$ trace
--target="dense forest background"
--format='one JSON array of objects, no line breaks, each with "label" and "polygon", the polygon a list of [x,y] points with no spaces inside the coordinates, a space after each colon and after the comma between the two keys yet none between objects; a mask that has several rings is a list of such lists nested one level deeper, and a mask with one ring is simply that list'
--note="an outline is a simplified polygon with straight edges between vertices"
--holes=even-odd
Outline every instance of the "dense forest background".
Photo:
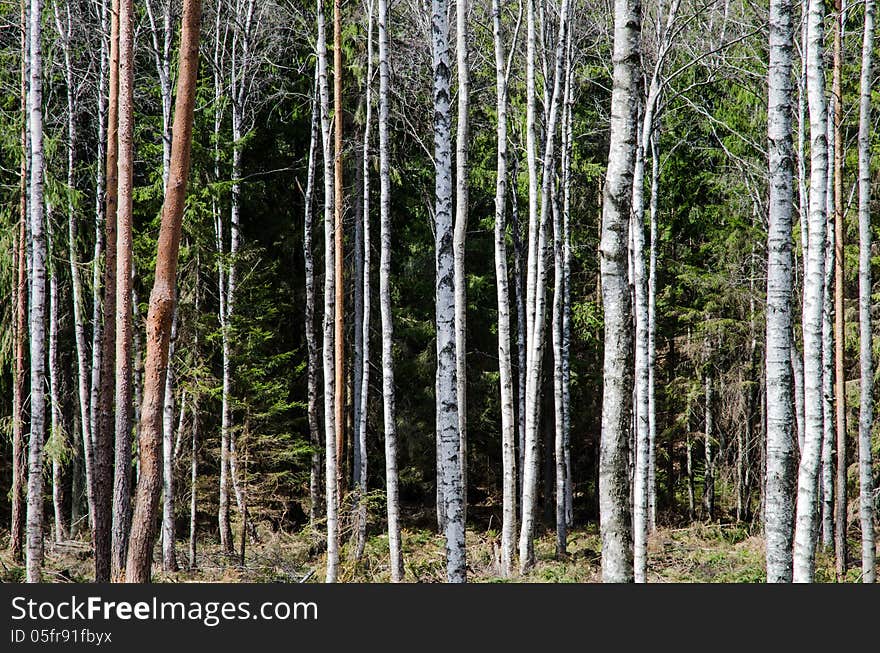
[{"label": "dense forest background", "polygon": [[[194,494],[196,536],[210,549],[217,543],[225,344],[229,343],[230,429],[237,463],[235,485],[246,495],[247,547],[258,547],[284,534],[309,533],[313,555],[320,555],[321,497],[310,486],[316,443],[311,439],[308,412],[304,222],[316,88],[316,12],[300,0],[204,1],[200,65],[177,289],[179,301],[170,365],[174,517],[182,565]],[[737,525],[738,538],[761,534],[766,431],[765,324],[767,273],[767,1],[683,0],[669,32],[662,30],[669,6],[646,1],[642,8],[642,93],[659,68],[661,84],[645,194],[656,193],[646,234],[656,254],[655,401],[656,521],[665,538],[694,522]],[[103,133],[97,129],[108,35],[101,21],[102,3],[90,0],[47,1],[43,16],[46,204],[57,368],[46,466],[64,534],[53,520],[52,490],[46,489],[47,526],[59,542],[89,538],[71,270],[81,275],[85,339],[91,352],[96,290],[102,263],[94,257],[103,227]],[[434,187],[432,75],[429,11],[422,1],[400,0],[389,5],[390,73],[391,289],[401,523],[411,535],[436,530]],[[574,529],[590,530],[599,517],[598,471],[603,389],[603,311],[597,254],[609,144],[614,13],[609,2],[572,0],[567,70],[570,74],[570,475]],[[502,459],[494,241],[497,113],[490,2],[468,6],[470,69],[468,216],[465,265],[467,300],[467,517],[469,532],[497,533],[501,523]],[[133,297],[134,427],[138,422],[145,330],[163,198],[163,138],[169,123],[168,80],[176,78],[179,4],[173,0],[135,2]],[[354,548],[356,492],[355,391],[355,296],[363,230],[364,140],[368,102],[377,102],[378,68],[366,60],[373,2],[342,2],[342,98],[345,259],[346,437],[340,462],[342,540]],[[863,3],[844,7],[842,90],[843,121],[845,384],[853,551],[857,546],[858,315],[857,134]],[[19,6],[0,3],[0,397],[12,397],[14,362],[12,287],[19,210],[21,142]],[[504,2],[501,18],[510,53],[507,253],[512,287],[526,255],[527,217],[524,2]],[[371,310],[369,400],[365,408],[369,536],[383,533],[385,490],[379,300],[375,295]],[[540,416],[539,533],[555,529],[553,350],[546,347]],[[538,121],[544,125],[550,108],[559,3],[538,1]],[[13,402],[1,404],[0,523],[11,520]],[[312,238],[319,338],[324,267],[323,186],[314,182]],[[223,320],[223,276],[237,270],[235,311]],[[378,289],[378,199],[373,199],[371,285]],[[802,296],[800,216],[795,213],[795,297]],[[378,160],[373,126],[366,167],[378,195]],[[795,84],[798,93],[801,11],[795,10]],[[237,548],[245,548],[240,507],[231,509]],[[517,311],[511,308],[515,371]],[[241,217],[233,235],[233,202]],[[797,130],[806,129],[796,107]]]}]

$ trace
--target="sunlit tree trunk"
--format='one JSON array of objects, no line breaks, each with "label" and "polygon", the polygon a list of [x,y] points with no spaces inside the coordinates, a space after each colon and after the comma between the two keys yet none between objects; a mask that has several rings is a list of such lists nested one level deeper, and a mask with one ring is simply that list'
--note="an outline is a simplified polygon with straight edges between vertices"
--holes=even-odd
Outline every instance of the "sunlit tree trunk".
[{"label": "sunlit tree trunk", "polygon": [[360,220],[361,243],[355,255],[360,257],[361,276],[355,275],[355,290],[362,289],[356,295],[356,303],[359,294],[361,320],[355,319],[356,350],[354,411],[355,445],[355,478],[358,491],[356,559],[361,559],[366,541],[367,513],[366,501],[367,485],[367,440],[366,435],[371,361],[370,357],[371,271],[371,240],[370,217],[371,201],[370,166],[372,123],[373,45],[374,5],[372,0],[368,1],[367,72],[365,90],[365,123],[363,139],[362,173],[363,179],[363,210]]},{"label": "sunlit tree trunk", "polygon": [[118,166],[119,67],[119,0],[112,0],[110,11],[110,40],[108,89],[105,218],[105,255],[103,284],[104,292],[102,321],[103,327],[101,344],[100,371],[96,384],[93,374],[93,387],[98,387],[97,408],[95,427],[93,431],[95,456],[94,493],[94,541],[96,582],[107,582],[111,579],[112,509],[114,494],[113,466],[114,462],[114,385],[109,381],[115,376],[117,243]]},{"label": "sunlit tree trunk", "polygon": [[125,563],[128,535],[131,525],[131,451],[132,421],[132,259],[134,144],[134,8],[131,0],[120,0],[119,15],[119,54],[118,189],[116,256],[116,314],[115,373],[115,448],[112,545],[112,567],[115,580],[120,580]]},{"label": "sunlit tree trunk", "polygon": [[562,117],[561,122],[560,173],[562,189],[558,190],[559,183],[554,183],[553,208],[554,297],[552,311],[552,340],[554,363],[553,379],[554,391],[554,416],[555,438],[554,447],[556,522],[556,556],[567,554],[568,512],[568,497],[570,485],[570,456],[568,438],[568,380],[567,375],[568,345],[565,319],[568,301],[566,255],[567,245],[567,224],[570,199],[568,193],[569,102],[571,91],[570,50],[568,37],[561,44],[563,55],[562,60],[557,57],[556,74],[561,76],[555,86],[562,89]]},{"label": "sunlit tree trunk", "polygon": [[336,435],[337,501],[341,503],[344,475],[342,471],[344,465],[345,421],[345,372],[344,312],[345,308],[344,295],[344,236],[343,213],[344,206],[343,187],[343,130],[342,85],[343,68],[341,0],[334,0],[333,22],[334,26],[334,112],[334,204],[334,262],[335,266],[334,283],[335,298],[334,307],[334,363],[335,383],[334,404]]},{"label": "sunlit tree trunk", "polygon": [[30,195],[29,210],[31,241],[31,292],[29,317],[30,339],[30,432],[28,450],[26,537],[26,580],[30,583],[40,582],[42,577],[43,549],[43,449],[46,433],[45,359],[46,353],[46,336],[45,332],[47,256],[44,204],[43,99],[42,22],[43,0],[30,0],[29,29],[29,81],[28,126],[30,146]]},{"label": "sunlit tree trunk", "polygon": [[455,284],[452,203],[451,101],[448,33],[447,0],[433,0],[431,22],[433,73],[435,187],[436,315],[436,344],[437,358],[436,381],[436,435],[439,445],[438,485],[442,487],[440,494],[444,504],[447,570],[447,582],[466,582],[465,529],[460,454],[456,369]]},{"label": "sunlit tree trunk", "polygon": [[379,296],[381,313],[383,414],[385,439],[386,495],[390,562],[392,582],[400,582],[403,578],[403,564],[399,518],[399,503],[395,395],[393,356],[393,321],[390,284],[391,260],[391,223],[390,206],[391,194],[389,140],[390,80],[388,20],[388,0],[378,0],[378,53],[379,75],[378,119],[380,192],[380,249]]},{"label": "sunlit tree trunk", "polygon": [[[219,203],[215,197],[212,202],[216,248],[218,256],[217,265],[218,299],[219,306],[218,315],[221,333],[222,368],[220,430],[220,461],[218,499],[218,526],[221,550],[230,555],[234,550],[230,520],[230,462],[231,418],[230,355],[226,321],[227,279],[228,266],[224,260],[225,248],[223,223]],[[226,44],[229,28],[222,10],[223,4],[218,4],[215,8],[213,62],[214,117],[213,127],[214,145],[214,178],[218,183],[220,179],[220,132],[223,120],[223,108]],[[225,26],[221,32],[221,22]]]},{"label": "sunlit tree trunk", "polygon": [[798,475],[794,545],[793,580],[797,582],[811,582],[813,578],[817,519],[817,484],[823,428],[821,334],[823,287],[825,268],[824,254],[826,209],[825,204],[827,167],[827,108],[824,93],[824,69],[822,61],[822,33],[823,9],[820,0],[809,0],[807,63],[807,78],[811,144],[811,175],[809,199],[808,272],[805,279],[804,336],[805,440]]},{"label": "sunlit tree trunk", "polygon": [[327,529],[327,553],[326,582],[335,582],[338,571],[338,502],[335,403],[334,346],[335,266],[334,219],[334,161],[331,137],[331,123],[326,39],[323,0],[318,0],[316,17],[317,25],[317,53],[322,142],[324,170],[324,231],[325,253],[323,337],[324,418],[325,440],[325,494]]},{"label": "sunlit tree trunk", "polygon": [[[538,450],[540,423],[540,384],[545,343],[546,281],[546,242],[551,210],[552,188],[556,158],[555,150],[559,108],[562,101],[564,65],[568,24],[568,0],[563,0],[560,9],[554,64],[552,94],[548,108],[541,180],[540,213],[532,214],[532,201],[530,197],[529,273],[527,281],[527,318],[532,330],[527,330],[526,369],[526,412],[525,453],[523,465],[523,505],[519,547],[520,571],[524,572],[534,564],[534,534],[537,504],[538,468]],[[561,415],[558,436],[561,445]],[[561,233],[561,225],[553,231]],[[532,182],[530,178],[530,194]]]},{"label": "sunlit tree trunk", "polygon": [[[197,518],[198,496],[197,488],[199,464],[199,454],[201,445],[199,431],[199,394],[197,390],[193,393],[191,446],[190,475],[190,513],[188,558],[189,568],[194,570],[197,566]],[[194,295],[194,303],[195,315],[199,314],[201,291],[199,257],[197,252],[195,269],[196,273]],[[196,357],[200,354],[198,331],[196,331],[193,344],[193,350]]]},{"label": "sunlit tree trunk", "polygon": [[841,89],[843,16],[841,0],[835,0],[835,24],[833,54],[833,71],[832,94],[834,98],[832,115],[835,145],[833,149],[834,187],[834,218],[835,228],[834,251],[834,303],[835,383],[834,388],[837,453],[835,492],[835,559],[838,581],[845,578],[847,567],[847,462],[846,439],[846,401],[844,361],[845,316],[844,309],[844,243],[845,237],[843,195],[843,153],[845,145],[842,136],[843,102]]},{"label": "sunlit tree trunk", "polygon": [[872,276],[871,269],[871,248],[872,244],[870,204],[871,196],[870,156],[871,120],[871,93],[876,9],[874,0],[866,0],[861,64],[859,133],[858,137],[859,243],[859,315],[860,337],[860,402],[858,448],[859,476],[860,483],[859,508],[861,531],[861,560],[863,583],[874,583],[876,578],[876,547],[874,533],[874,486],[873,482],[871,440],[873,421],[873,356],[871,306]]},{"label": "sunlit tree trunk", "polygon": [[[178,329],[178,310],[176,307],[173,314],[166,372],[162,426],[163,436],[162,440],[163,488],[162,527],[161,526],[162,540],[163,570],[167,572],[178,571],[178,566],[175,547],[176,532],[175,523],[176,484],[174,477],[174,469],[175,453],[173,444],[174,438],[174,412],[175,408],[174,391],[174,372],[172,363],[174,355]],[[183,422],[184,406],[181,401],[180,417]]]},{"label": "sunlit tree trunk", "polygon": [[629,486],[627,465],[633,380],[631,372],[632,338],[630,326],[632,310],[628,281],[627,258],[633,175],[637,143],[637,98],[639,74],[641,11],[640,0],[615,0],[614,13],[613,81],[609,152],[604,195],[600,247],[600,270],[605,329],[603,375],[603,399],[599,470],[600,530],[602,541],[602,577],[604,582],[629,582],[633,581],[632,524],[628,498]]},{"label": "sunlit tree trunk", "polygon": [[[834,457],[835,435],[834,404],[834,356],[833,295],[835,248],[835,225],[833,221],[828,221],[824,248],[825,266],[823,284],[822,327],[822,384],[823,424],[819,481],[821,521],[821,536],[823,548],[828,551],[833,551],[834,543]],[[826,214],[830,216],[834,214],[833,173],[829,172],[827,177],[826,196]],[[827,136],[829,153],[833,151],[834,143],[834,132],[832,124],[829,120]]]},{"label": "sunlit tree trunk", "polygon": [[126,582],[149,582],[153,546],[156,534],[157,509],[161,487],[160,453],[162,428],[162,413],[171,325],[176,302],[175,292],[178,258],[191,149],[198,58],[201,0],[184,0],[180,44],[180,49],[169,183],[164,204],[157,248],[156,274],[148,310],[144,397],[140,428],[138,433],[140,466],[126,569]]},{"label": "sunlit tree trunk", "polygon": [[563,445],[565,470],[564,491],[565,523],[569,529],[573,524],[573,471],[571,457],[571,372],[570,359],[572,314],[571,301],[571,207],[573,126],[573,82],[574,68],[572,64],[572,37],[567,42],[566,83],[562,143],[563,225],[563,304],[562,327],[562,373],[563,387],[562,392],[563,414]]},{"label": "sunlit tree trunk", "polygon": [[704,451],[705,457],[703,501],[706,512],[706,516],[710,521],[715,519],[715,458],[716,454],[714,450],[715,438],[713,404],[713,381],[711,373],[707,371],[704,378],[705,390],[705,410]]},{"label": "sunlit tree trunk", "polygon": [[507,163],[508,132],[507,127],[507,90],[508,80],[502,31],[502,11],[501,0],[492,0],[492,13],[496,79],[496,109],[497,113],[496,134],[497,142],[494,239],[495,269],[498,315],[498,342],[501,418],[501,432],[503,479],[502,490],[501,575],[508,578],[513,572],[515,549],[516,511],[516,451],[513,396],[510,320],[510,303],[508,277],[506,235],[506,209],[508,174]]},{"label": "sunlit tree trunk", "polygon": [[[792,317],[794,260],[792,255],[793,223],[792,81],[793,23],[791,0],[773,0],[770,7],[768,117],[769,192],[767,288],[766,350],[767,423],[764,532],[765,530],[767,582],[792,582],[792,540],[794,521],[795,456],[794,445],[794,408],[791,393],[796,392],[803,406],[802,383],[795,383],[798,367],[791,364],[799,358],[792,341],[793,330]],[[802,126],[799,122],[799,139],[802,135]],[[804,423],[798,416],[798,429]]]},{"label": "sunlit tree trunk", "polygon": [[467,374],[467,280],[465,266],[469,192],[468,171],[470,75],[468,56],[468,0],[456,0],[456,26],[457,90],[457,123],[455,147],[455,211],[454,234],[455,302],[456,368],[459,433],[459,458],[465,519],[467,512]]}]

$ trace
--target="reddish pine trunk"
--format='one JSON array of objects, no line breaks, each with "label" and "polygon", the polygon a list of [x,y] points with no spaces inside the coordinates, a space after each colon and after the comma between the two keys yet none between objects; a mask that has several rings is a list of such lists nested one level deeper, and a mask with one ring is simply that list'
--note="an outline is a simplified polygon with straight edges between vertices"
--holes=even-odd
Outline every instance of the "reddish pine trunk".
[{"label": "reddish pine trunk", "polygon": [[113,377],[115,364],[116,256],[117,229],[116,224],[117,198],[119,51],[119,0],[113,0],[111,12],[107,139],[105,217],[105,255],[103,319],[104,329],[103,333],[98,405],[98,417],[94,435],[95,445],[94,499],[95,505],[93,538],[95,554],[95,582],[109,582],[111,574],[111,532],[113,421],[114,386],[108,381]]},{"label": "reddish pine trunk", "polygon": [[157,252],[155,280],[149,303],[144,378],[144,391],[139,432],[139,452],[140,474],[137,486],[126,568],[126,582],[149,582],[153,547],[156,536],[157,516],[162,477],[161,454],[163,427],[163,408],[171,326],[176,298],[175,287],[184,205],[189,169],[197,69],[201,0],[184,0],[178,82],[174,119],[170,174],[163,209]]}]

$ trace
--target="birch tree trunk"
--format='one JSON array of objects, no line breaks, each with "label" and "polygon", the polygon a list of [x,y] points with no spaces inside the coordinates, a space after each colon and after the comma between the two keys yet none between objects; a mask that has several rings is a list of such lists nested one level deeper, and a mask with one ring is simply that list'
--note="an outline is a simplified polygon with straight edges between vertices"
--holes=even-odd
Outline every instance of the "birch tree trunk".
[{"label": "birch tree trunk", "polygon": [[[800,296],[802,309],[805,298],[808,257],[808,211],[806,162],[807,80],[806,53],[807,49],[807,2],[800,2],[800,49],[798,81],[797,163],[798,187],[798,213],[800,224],[802,286]],[[805,434],[804,381],[804,357],[797,349],[796,338],[793,333],[792,340],[792,362],[795,399],[795,414],[797,422],[797,433],[798,455],[803,451]],[[797,304],[796,292],[792,292],[792,303]],[[803,314],[800,331],[803,335]]]},{"label": "birch tree trunk", "polygon": [[823,423],[821,353],[821,333],[824,268],[824,254],[826,209],[825,205],[827,165],[827,109],[824,94],[824,68],[822,62],[822,32],[823,10],[820,0],[809,0],[807,63],[807,77],[811,143],[811,177],[809,199],[809,224],[808,273],[805,280],[804,327],[804,356],[805,440],[798,475],[794,545],[793,580],[797,582],[811,582],[813,578],[817,513],[817,484]]},{"label": "birch tree trunk", "polygon": [[506,578],[512,576],[515,551],[516,510],[516,450],[513,399],[509,295],[506,237],[506,209],[508,174],[507,163],[508,132],[507,127],[507,87],[508,81],[502,32],[502,13],[501,0],[492,0],[492,13],[496,79],[497,142],[494,243],[496,288],[498,313],[498,348],[501,410],[501,432],[503,479],[502,490],[501,575]]},{"label": "birch tree trunk", "polygon": [[871,118],[871,91],[876,8],[874,0],[866,0],[860,78],[860,106],[858,144],[859,236],[859,317],[860,339],[860,399],[858,453],[860,490],[859,509],[861,532],[861,560],[863,583],[873,583],[876,579],[876,549],[874,531],[874,511],[871,439],[873,420],[873,361],[871,303],[872,280],[871,265],[871,248],[872,244],[870,204],[871,198],[870,158]]},{"label": "birch tree trunk", "polygon": [[634,507],[633,516],[634,558],[634,579],[636,583],[647,583],[648,491],[649,426],[648,399],[649,367],[647,275],[645,265],[644,210],[645,141],[644,131],[650,127],[644,120],[639,134],[633,182],[633,209],[631,213],[632,270],[635,328],[634,367],[635,398],[633,415],[635,420],[635,464],[633,488]]},{"label": "birch tree trunk", "polygon": [[455,0],[456,12],[456,23],[457,93],[457,123],[455,149],[455,213],[453,249],[454,253],[455,287],[456,378],[457,382],[456,392],[458,408],[459,452],[464,515],[466,521],[467,507],[467,329],[467,280],[465,267],[468,214],[468,163],[470,74],[468,56],[468,0]]},{"label": "birch tree trunk", "polygon": [[327,531],[327,551],[326,582],[335,582],[338,571],[338,528],[337,463],[335,405],[334,343],[335,267],[335,248],[333,235],[334,195],[334,180],[333,150],[331,142],[331,122],[327,65],[327,54],[323,0],[317,0],[317,53],[324,173],[324,231],[325,253],[323,339],[324,410],[325,442],[325,492]]},{"label": "birch tree trunk", "polygon": [[373,38],[374,1],[369,0],[368,7],[367,70],[365,96],[366,109],[363,142],[362,172],[363,178],[363,212],[361,218],[362,253],[361,258],[362,277],[355,277],[355,288],[361,287],[360,358],[360,369],[355,365],[355,374],[360,373],[360,377],[355,377],[355,445],[356,477],[359,499],[358,503],[356,560],[362,557],[366,539],[367,517],[366,496],[367,490],[367,427],[370,369],[371,258],[371,247],[370,210],[371,206],[370,161],[370,142],[372,130]]},{"label": "birch tree trunk", "polygon": [[767,413],[765,506],[766,569],[768,582],[792,582],[792,536],[794,523],[795,453],[793,447],[792,362],[792,227],[792,131],[791,127],[792,97],[791,75],[793,43],[792,9],[791,0],[772,0],[770,10],[768,116],[769,188],[766,338],[766,363]]},{"label": "birch tree trunk", "polygon": [[199,433],[199,418],[198,399],[196,395],[193,399],[192,420],[192,429],[190,483],[191,492],[190,499],[190,522],[189,539],[188,560],[190,569],[197,569],[197,496],[198,462],[200,446]]},{"label": "birch tree trunk", "polygon": [[714,424],[714,417],[712,408],[713,400],[713,381],[710,371],[705,374],[705,421],[704,442],[705,464],[703,501],[707,517],[711,522],[715,516],[715,453],[713,448],[715,439]]},{"label": "birch tree trunk", "polygon": [[125,563],[128,537],[131,523],[132,350],[132,242],[133,208],[134,128],[134,8],[131,0],[120,0],[119,13],[119,50],[118,195],[116,241],[116,305],[115,380],[115,446],[112,551],[112,568],[115,579],[120,582]]},{"label": "birch tree trunk", "polygon": [[632,350],[631,320],[632,310],[627,274],[627,256],[633,179],[637,142],[637,95],[640,52],[641,8],[639,0],[615,0],[614,13],[613,82],[608,166],[606,174],[600,244],[600,266],[602,297],[605,319],[603,378],[604,382],[599,468],[600,526],[602,542],[602,577],[604,582],[629,582],[633,581],[632,524],[628,498],[629,490],[627,466],[632,390],[631,362]]},{"label": "birch tree trunk", "polygon": [[689,391],[686,406],[686,465],[687,483],[688,505],[688,518],[690,522],[694,521],[696,512],[694,467],[693,462],[693,439],[691,429],[691,399]]},{"label": "birch tree trunk", "polygon": [[379,111],[378,117],[380,189],[380,247],[379,296],[381,309],[383,414],[385,438],[386,494],[390,563],[392,582],[400,582],[403,578],[403,564],[399,518],[399,504],[395,396],[393,353],[393,320],[390,285],[391,259],[391,225],[390,204],[391,196],[390,173],[389,138],[390,81],[388,19],[388,0],[378,0],[378,19]]},{"label": "birch tree trunk", "polygon": [[[229,555],[235,552],[229,514],[230,494],[231,407],[230,403],[231,385],[230,354],[227,321],[227,283],[228,265],[223,259],[225,251],[223,222],[217,200],[212,200],[212,211],[214,219],[216,247],[218,255],[217,269],[219,309],[218,316],[221,332],[222,368],[221,407],[221,436],[218,502],[218,525],[221,549]],[[217,5],[215,12],[213,63],[214,105],[214,174],[216,182],[220,180],[220,131],[223,119],[222,101],[225,70],[224,66],[226,47],[227,31],[221,35],[222,5]]]},{"label": "birch tree trunk", "polygon": [[[229,258],[226,268],[224,314],[222,335],[223,349],[223,407],[226,412],[225,420],[228,444],[227,459],[228,477],[231,481],[244,533],[248,522],[244,499],[238,478],[235,451],[235,435],[232,430],[233,412],[232,399],[233,367],[232,356],[233,332],[233,319],[235,311],[238,276],[237,261],[241,245],[241,212],[242,140],[244,133],[243,123],[248,99],[247,82],[244,78],[248,71],[251,52],[250,45],[254,7],[254,0],[234,4],[230,66],[230,80],[229,91],[231,99],[232,157],[231,173],[232,177],[230,211],[230,237]],[[229,547],[233,546],[230,538]]]},{"label": "birch tree trunk", "polygon": [[[22,562],[25,525],[26,460],[24,433],[25,417],[26,373],[25,368],[27,355],[25,351],[28,330],[28,292],[27,269],[25,250],[27,246],[25,223],[28,219],[26,203],[26,191],[22,188],[21,215],[15,255],[17,259],[16,297],[15,362],[13,394],[13,427],[12,458],[13,476],[11,496],[12,510],[11,520],[10,547],[13,560],[18,563]],[[26,166],[26,154],[22,153],[22,168]],[[27,184],[22,177],[22,187]]]},{"label": "birch tree trunk", "polygon": [[334,178],[334,262],[335,266],[334,341],[335,384],[334,403],[336,433],[337,501],[341,502],[342,492],[345,432],[345,388],[344,361],[345,357],[344,326],[344,267],[343,182],[343,124],[342,93],[343,57],[341,39],[341,0],[334,0]]},{"label": "birch tree trunk", "polygon": [[834,250],[835,258],[834,267],[835,289],[834,301],[835,363],[835,419],[837,446],[837,458],[835,492],[835,555],[837,577],[840,582],[845,578],[847,567],[847,462],[846,439],[846,400],[844,360],[844,329],[845,325],[844,300],[844,241],[845,237],[842,175],[844,145],[841,128],[842,118],[842,94],[841,87],[843,15],[841,0],[835,0],[835,26],[833,52],[833,71],[832,94],[834,98],[832,115],[835,142],[833,163],[834,171],[834,217],[835,229]]},{"label": "birch tree trunk", "polygon": [[176,100],[174,118],[170,176],[164,204],[157,248],[156,276],[150,299],[147,320],[147,342],[143,407],[141,414],[141,426],[138,433],[140,466],[126,568],[126,582],[149,582],[153,544],[155,540],[157,510],[161,486],[159,465],[162,425],[162,413],[171,324],[176,302],[175,293],[177,266],[185,196],[189,173],[198,59],[201,0],[184,0],[181,31]]},{"label": "birch tree trunk", "polygon": [[172,90],[171,81],[171,53],[173,37],[172,18],[172,0],[164,0],[162,7],[162,26],[161,33],[158,27],[152,2],[148,0],[145,4],[146,11],[150,26],[150,32],[162,106],[162,141],[163,147],[162,168],[163,194],[167,187],[170,171]]},{"label": "birch tree trunk", "polygon": [[[51,426],[49,434],[51,445],[53,514],[54,524],[54,542],[61,542],[67,538],[67,529],[64,517],[64,503],[62,449],[67,438],[63,423],[62,407],[60,401],[60,364],[58,358],[58,340],[59,320],[58,307],[59,301],[58,278],[58,267],[53,264],[50,269],[49,316],[49,390],[51,409]],[[53,225],[51,207],[47,209],[48,249],[50,260],[60,259]]]},{"label": "birch tree trunk", "polygon": [[[540,382],[545,340],[546,250],[547,229],[550,213],[555,161],[555,148],[559,106],[562,96],[565,48],[568,26],[568,0],[563,0],[560,8],[555,57],[553,90],[548,110],[541,182],[540,214],[532,214],[533,201],[530,197],[529,274],[527,281],[527,319],[532,328],[527,331],[526,370],[526,411],[525,452],[523,467],[523,498],[522,521],[519,544],[520,572],[525,572],[534,562],[534,532],[537,506],[538,454],[540,419]],[[530,193],[532,182],[531,177],[537,162],[530,164]],[[557,230],[554,224],[554,232],[561,232],[561,224]],[[557,436],[561,445],[561,428]]]},{"label": "birch tree trunk", "polygon": [[567,42],[566,85],[564,107],[562,150],[563,217],[563,300],[562,333],[563,425],[563,441],[565,472],[564,494],[565,498],[565,525],[570,528],[573,524],[573,472],[571,458],[571,407],[570,392],[571,380],[570,357],[571,331],[571,244],[570,227],[571,205],[571,168],[573,137],[572,121],[573,107],[573,90],[572,37]]},{"label": "birch tree trunk", "polygon": [[528,214],[525,261],[525,292],[523,292],[522,321],[526,326],[521,329],[520,364],[521,374],[520,397],[522,436],[520,440],[520,465],[521,523],[519,549],[520,571],[531,564],[530,553],[532,525],[526,526],[526,520],[533,520],[537,474],[537,433],[532,423],[532,406],[538,403],[529,393],[529,374],[531,367],[531,338],[534,328],[535,269],[537,265],[538,231],[538,186],[536,118],[536,98],[535,75],[537,40],[536,29],[535,0],[527,0],[526,44],[527,48],[526,69],[526,125],[527,199]]},{"label": "birch tree trunk", "polygon": [[557,74],[564,74],[562,85],[561,157],[562,197],[560,202],[559,192],[554,192],[553,220],[554,238],[554,300],[552,312],[552,330],[554,361],[555,462],[556,533],[556,552],[558,557],[567,553],[567,531],[569,524],[569,498],[571,479],[568,421],[568,335],[566,329],[566,315],[568,303],[568,241],[569,184],[570,106],[571,84],[570,40],[566,39],[562,46],[565,50],[563,66],[557,65]]},{"label": "birch tree trunk", "polygon": [[[174,439],[174,372],[172,364],[177,337],[179,312],[176,306],[173,313],[166,371],[163,405],[162,426],[163,435],[162,442],[162,469],[163,481],[162,538],[163,571],[174,572],[179,570],[175,548],[175,514],[176,488],[174,473],[175,449],[173,445]],[[184,407],[182,404],[180,415],[182,423],[184,412]],[[175,291],[175,303],[177,300]]]},{"label": "birch tree trunk", "polygon": [[43,0],[30,0],[29,31],[29,75],[28,132],[30,143],[30,200],[29,205],[31,241],[31,296],[29,317],[30,339],[30,432],[28,450],[26,537],[26,580],[30,583],[39,583],[42,577],[43,549],[43,449],[46,427],[45,365],[46,345],[45,323],[46,313],[46,286],[47,260],[44,206],[43,100],[42,23]]},{"label": "birch tree trunk", "polygon": [[[95,201],[95,229],[92,271],[92,353],[89,395],[89,428],[82,430],[83,446],[86,464],[91,460],[91,469],[86,468],[86,484],[89,501],[89,523],[95,524],[96,486],[100,455],[95,449],[100,436],[100,391],[103,355],[104,329],[103,321],[104,303],[102,296],[102,286],[104,270],[101,263],[104,256],[106,219],[105,207],[110,188],[108,181],[105,157],[109,143],[108,119],[110,51],[110,12],[106,0],[102,0],[98,8],[101,28],[101,37],[97,108],[97,131]],[[112,131],[115,139],[115,124]]]},{"label": "birch tree trunk", "polygon": [[[191,446],[190,477],[190,516],[188,561],[190,570],[197,568],[197,515],[198,495],[197,490],[199,451],[201,445],[199,435],[199,393],[196,389],[193,393]],[[199,314],[201,291],[199,257],[197,252],[196,257],[196,273],[194,295],[194,302],[195,314]],[[194,353],[197,358],[200,352],[199,345],[198,331],[196,331],[193,346]]]},{"label": "birch tree trunk", "polygon": [[460,440],[457,396],[455,299],[456,287],[455,278],[452,203],[451,102],[448,33],[447,0],[432,0],[431,32],[432,36],[435,184],[436,320],[437,361],[436,376],[436,437],[439,442],[440,462],[438,483],[442,489],[440,493],[444,503],[447,570],[447,582],[466,582],[465,528],[460,456]]},{"label": "birch tree trunk", "polygon": [[650,142],[652,167],[649,205],[650,223],[649,230],[648,305],[647,325],[648,351],[648,392],[647,399],[648,421],[648,532],[653,533],[656,529],[657,514],[656,451],[656,438],[657,422],[655,392],[656,348],[656,316],[658,224],[659,183],[660,179],[658,134],[656,128],[651,135]]},{"label": "birch tree trunk", "polygon": [[25,536],[25,524],[26,460],[24,432],[26,384],[26,346],[28,330],[28,301],[29,297],[28,270],[26,251],[28,247],[26,225],[29,221],[27,188],[28,162],[28,137],[29,127],[27,78],[29,51],[27,8],[25,0],[20,0],[20,39],[21,61],[20,100],[21,119],[20,198],[20,220],[16,255],[17,259],[15,353],[13,394],[12,473],[10,547],[13,560],[18,563],[22,562]]},{"label": "birch tree trunk", "polygon": [[[835,435],[834,406],[834,349],[833,316],[833,293],[835,225],[833,221],[829,221],[827,225],[825,248],[825,267],[823,284],[822,331],[822,383],[823,425],[819,479],[819,485],[821,508],[821,535],[823,548],[828,551],[833,551],[834,545],[834,457]],[[829,173],[826,189],[826,215],[832,215],[834,211],[833,184],[833,174]],[[829,120],[828,138],[829,152],[833,150],[834,131]]]},{"label": "birch tree trunk", "polygon": [[319,351],[315,326],[315,299],[316,289],[314,275],[314,259],[312,239],[314,212],[314,193],[317,159],[317,148],[319,112],[318,104],[317,67],[315,73],[315,86],[313,90],[309,153],[305,200],[303,249],[305,265],[305,279],[306,301],[305,314],[307,350],[307,385],[309,430],[312,449],[310,475],[310,506],[309,510],[310,524],[314,528],[318,513],[320,474],[320,430],[318,377],[319,373]]}]

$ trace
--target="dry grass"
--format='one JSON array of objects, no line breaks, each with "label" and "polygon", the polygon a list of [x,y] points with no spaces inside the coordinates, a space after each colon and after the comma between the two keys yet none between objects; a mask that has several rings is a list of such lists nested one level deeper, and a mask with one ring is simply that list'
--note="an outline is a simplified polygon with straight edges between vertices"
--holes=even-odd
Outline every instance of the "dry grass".
[{"label": "dry grass", "polygon": [[[685,528],[658,530],[649,540],[649,582],[668,583],[731,583],[764,581],[764,544],[759,534],[750,533],[744,525],[695,524]],[[157,546],[154,582],[274,582],[291,583],[323,581],[325,557],[321,547],[320,533],[306,529],[295,534],[266,532],[258,544],[248,543],[244,566],[239,557],[223,553],[214,541],[200,542],[197,568],[187,569],[186,548],[178,547],[179,572],[167,573],[161,570],[161,552]],[[553,532],[544,533],[535,542],[536,563],[526,574],[512,579],[501,579],[498,559],[500,539],[498,532],[467,530],[468,577],[471,582],[591,583],[600,581],[600,540],[595,523],[569,533],[568,554],[560,559],[555,556],[555,536]],[[402,534],[406,582],[439,583],[445,580],[444,540],[441,536],[428,529],[405,529]],[[389,582],[388,537],[379,532],[368,537],[361,560],[352,559],[353,545],[348,541],[343,543],[339,573],[339,582]],[[88,582],[93,574],[90,548],[84,540],[74,540],[61,543],[47,543],[45,577],[48,582]],[[22,581],[24,568],[13,563],[7,549],[0,552],[0,580],[7,582]],[[816,581],[833,583],[833,558],[821,551],[817,556]],[[848,580],[858,580],[858,570],[852,569]]]}]

